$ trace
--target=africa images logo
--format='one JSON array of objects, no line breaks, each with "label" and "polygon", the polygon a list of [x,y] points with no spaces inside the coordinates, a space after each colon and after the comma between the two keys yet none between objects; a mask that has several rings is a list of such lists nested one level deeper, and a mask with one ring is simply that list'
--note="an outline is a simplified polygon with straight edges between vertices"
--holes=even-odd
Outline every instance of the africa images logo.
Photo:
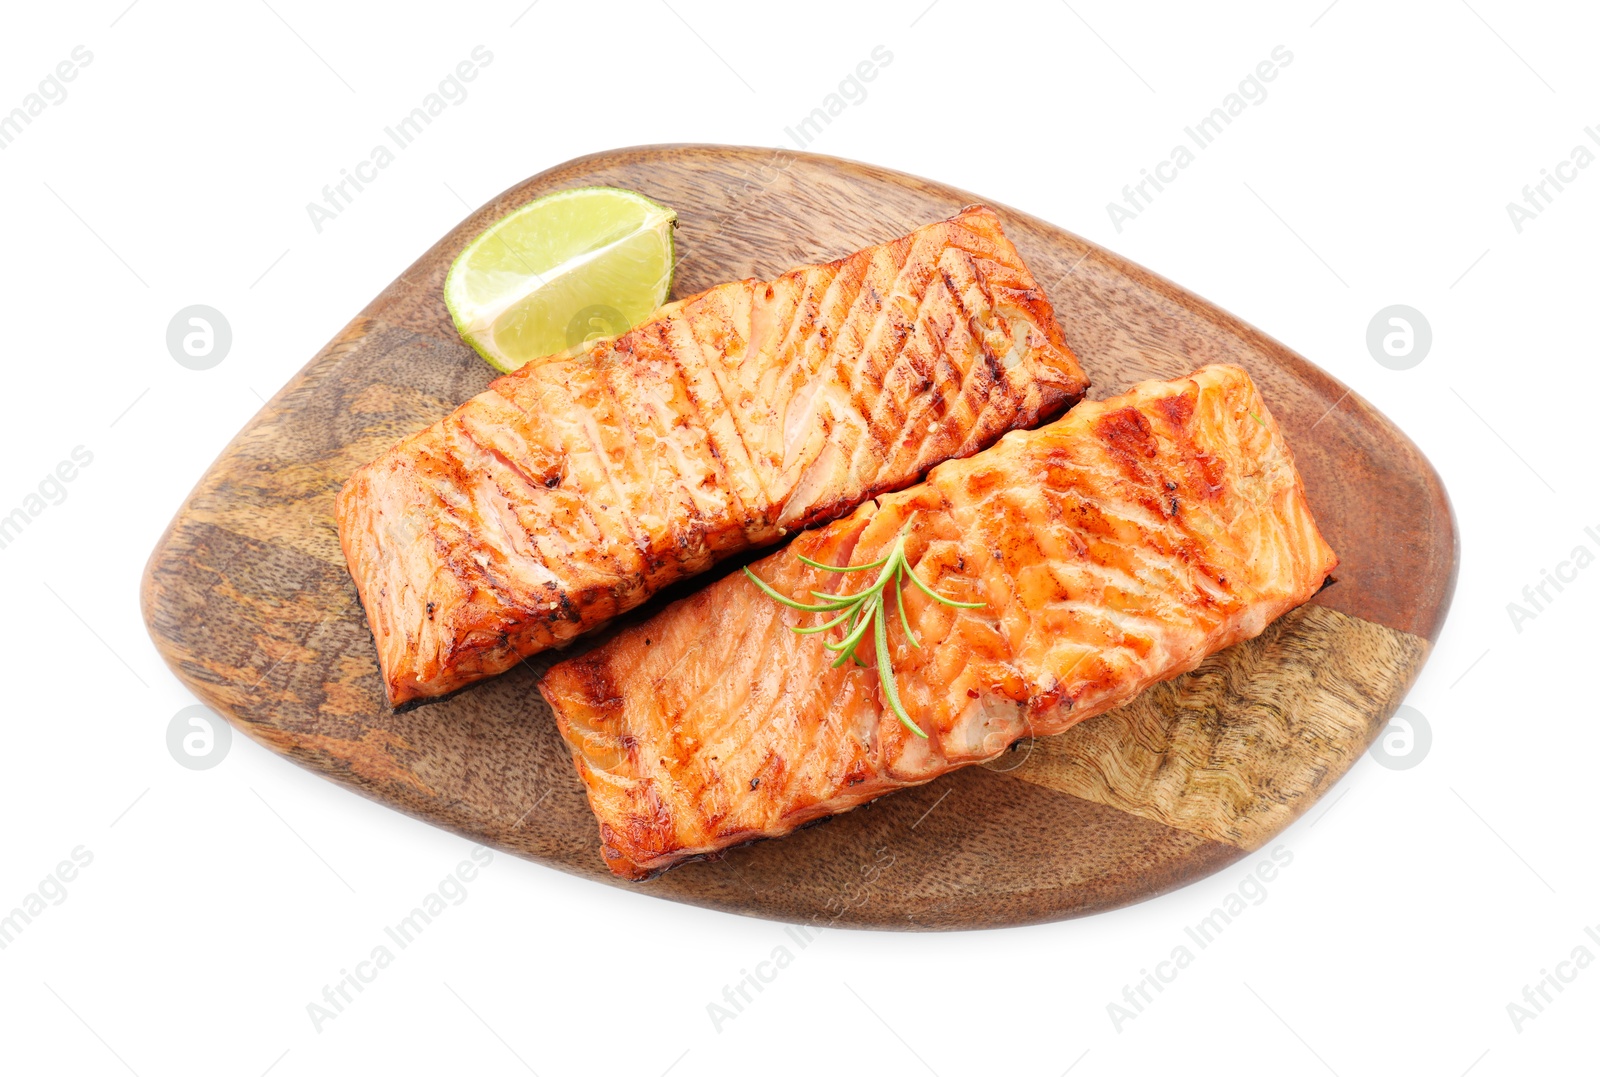
[{"label": "africa images logo", "polygon": [[381,143],[373,147],[367,158],[346,169],[341,169],[341,178],[322,188],[323,203],[308,202],[305,207],[311,224],[320,235],[326,222],[331,222],[352,205],[356,196],[397,160],[397,153],[410,147],[446,108],[464,103],[470,94],[466,84],[475,80],[481,71],[492,64],[495,55],[483,45],[472,48],[469,58],[462,60],[408,113],[393,124],[384,128],[389,144]]},{"label": "africa images logo", "polygon": [[83,45],[73,47],[68,58],[61,61],[37,84],[37,89],[25,95],[20,106],[14,107],[7,113],[0,113],[0,150],[8,148],[35,119],[43,114],[48,106],[59,105],[67,99],[68,91],[65,84],[75,80],[82,69],[90,66],[94,59],[94,54]]},{"label": "africa images logo", "polygon": [[1268,97],[1267,83],[1275,81],[1282,69],[1292,65],[1295,56],[1286,46],[1278,45],[1222,99],[1221,103],[1193,124],[1183,129],[1188,142],[1175,145],[1166,159],[1158,162],[1151,168],[1141,170],[1141,179],[1122,188],[1123,203],[1107,202],[1106,211],[1115,230],[1120,235],[1126,222],[1131,221],[1154,203],[1155,196],[1179,178],[1180,171],[1189,168],[1197,159],[1197,152],[1209,148],[1233,122],[1251,106],[1263,104]]}]

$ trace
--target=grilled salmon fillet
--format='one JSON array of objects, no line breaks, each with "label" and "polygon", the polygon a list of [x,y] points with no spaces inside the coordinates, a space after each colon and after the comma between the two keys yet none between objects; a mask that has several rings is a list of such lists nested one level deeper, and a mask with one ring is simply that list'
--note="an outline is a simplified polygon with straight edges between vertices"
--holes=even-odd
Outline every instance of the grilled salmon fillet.
[{"label": "grilled salmon fillet", "polygon": [[820,636],[794,634],[833,616],[786,609],[741,574],[730,575],[590,652],[553,666],[540,685],[569,744],[600,828],[603,855],[615,874],[636,879],[752,839],[785,835],[806,823],[997,755],[1020,737],[1050,735],[1126,701],[1154,682],[1194,668],[1206,655],[1262,631],[1273,619],[1314,595],[1338,561],[1313,521],[1290,451],[1247,373],[1234,366],[1212,365],[1180,380],[1145,382],[1115,399],[1081,404],[1049,427],[1007,434],[987,452],[939,465],[920,486],[885,495],[750,566],[777,592],[811,603],[810,590],[850,594],[871,583],[871,573],[837,574],[804,565],[797,554],[828,565],[863,565],[883,557],[903,532],[909,562],[922,581],[945,596],[984,607],[961,610],[937,603],[906,582],[904,609],[922,647],[909,646],[891,597],[886,623],[895,681],[906,712],[928,738],[912,734],[888,709],[875,668],[830,667],[842,626]]},{"label": "grilled salmon fillet", "polygon": [[770,282],[736,281],[668,306],[630,332],[577,354],[532,362],[355,472],[336,498],[340,541],[372,628],[390,703],[447,693],[580,634],[729,554],[776,541],[787,532],[841,515],[877,493],[907,486],[941,460],[973,454],[1010,429],[1031,426],[1079,400],[1088,384],[1045,298],[991,210],[971,206],[959,215],[827,264],[796,269]]}]

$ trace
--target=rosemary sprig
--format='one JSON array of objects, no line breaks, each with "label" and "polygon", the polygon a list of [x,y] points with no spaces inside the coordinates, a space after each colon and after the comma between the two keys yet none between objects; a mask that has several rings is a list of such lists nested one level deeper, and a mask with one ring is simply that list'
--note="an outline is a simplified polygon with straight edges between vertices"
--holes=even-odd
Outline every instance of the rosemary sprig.
[{"label": "rosemary sprig", "polygon": [[797,554],[802,563],[828,572],[847,573],[881,569],[873,584],[851,595],[813,590],[809,593],[822,601],[808,605],[780,594],[746,567],[743,571],[760,590],[783,605],[806,613],[838,613],[829,621],[812,627],[789,627],[799,635],[818,634],[844,624],[844,636],[837,641],[824,643],[825,648],[839,653],[831,668],[837,668],[853,658],[858,666],[865,666],[859,651],[869,629],[873,632],[873,647],[884,696],[900,722],[913,734],[926,739],[928,735],[911,720],[900,700],[890,659],[885,618],[885,589],[892,580],[900,622],[909,644],[920,649],[920,644],[909,623],[904,606],[903,591],[906,579],[934,600],[950,607],[974,609],[984,607],[984,602],[965,603],[938,594],[919,579],[906,560],[905,545],[909,521],[886,556],[866,564],[845,567],[828,565]]}]

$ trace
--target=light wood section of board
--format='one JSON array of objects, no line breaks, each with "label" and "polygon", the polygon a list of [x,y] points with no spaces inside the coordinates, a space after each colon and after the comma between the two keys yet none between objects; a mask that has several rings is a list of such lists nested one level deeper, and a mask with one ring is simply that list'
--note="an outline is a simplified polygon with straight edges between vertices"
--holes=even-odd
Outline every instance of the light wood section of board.
[{"label": "light wood section of board", "polygon": [[1258,637],[1208,657],[1194,672],[1154,686],[1123,707],[1084,722],[1062,734],[1025,743],[987,766],[1010,776],[1248,850],[1258,848],[1285,827],[1351,767],[1404,696],[1430,645],[1423,639],[1313,604],[1287,613]]}]

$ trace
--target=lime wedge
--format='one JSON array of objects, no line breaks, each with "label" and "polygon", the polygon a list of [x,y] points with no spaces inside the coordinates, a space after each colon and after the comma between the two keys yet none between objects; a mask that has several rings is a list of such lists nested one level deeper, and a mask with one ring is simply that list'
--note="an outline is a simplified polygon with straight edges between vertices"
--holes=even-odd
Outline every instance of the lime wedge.
[{"label": "lime wedge", "polygon": [[584,187],[552,193],[520,207],[489,227],[463,250],[449,270],[443,289],[444,300],[463,339],[498,370],[511,372],[530,360],[568,351],[596,338],[619,335],[651,314],[666,300],[672,285],[675,211],[633,191],[607,187]]}]

